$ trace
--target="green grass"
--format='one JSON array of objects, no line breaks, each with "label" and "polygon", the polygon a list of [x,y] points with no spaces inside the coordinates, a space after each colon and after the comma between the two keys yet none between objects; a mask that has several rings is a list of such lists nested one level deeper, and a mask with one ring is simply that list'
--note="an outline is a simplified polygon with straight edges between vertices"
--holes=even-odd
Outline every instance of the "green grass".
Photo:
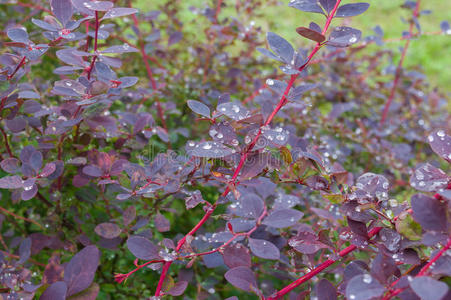
[{"label": "green grass", "polygon": [[[421,37],[411,43],[404,66],[419,66],[427,76],[432,87],[438,87],[443,91],[451,92],[451,68],[451,57],[450,53],[451,45],[451,35],[432,35]],[[371,4],[368,11],[361,15],[351,18],[334,20],[333,25],[340,25],[343,21],[348,25],[362,30],[364,35],[371,34],[373,26],[380,25],[384,31],[386,39],[395,39],[401,37],[402,32],[408,30],[409,25],[402,22],[401,17],[408,20],[410,11],[400,8],[404,0],[365,0]],[[258,11],[259,18],[253,20],[257,26],[261,26],[266,31],[272,31],[284,37],[295,45],[306,45],[306,41],[299,37],[295,31],[297,26],[308,26],[310,21],[316,21],[321,27],[324,23],[324,17],[317,14],[305,13],[287,6],[289,1],[283,0],[279,6],[264,7]],[[422,0],[421,9],[432,10],[432,14],[420,16],[420,22],[423,32],[436,32],[440,30],[439,23],[444,20],[451,21],[451,16],[449,12],[451,5],[450,1],[436,0]],[[205,3],[216,3],[216,0],[187,0],[181,2],[185,9],[180,14],[181,20],[187,24],[184,30],[196,32],[195,24],[202,18],[188,10],[188,6],[203,7]],[[248,16],[244,15],[236,16],[234,6],[235,1],[229,0],[223,0],[228,7],[222,10],[220,17],[229,16],[236,17],[244,22],[250,22]],[[136,0],[136,6],[144,11],[157,9],[159,5],[166,2],[165,0],[154,0],[150,6],[148,1]],[[396,50],[404,45],[405,41],[397,41],[386,44],[391,48]],[[343,1],[343,3],[362,2],[358,1]],[[400,56],[395,59],[396,64]]]}]

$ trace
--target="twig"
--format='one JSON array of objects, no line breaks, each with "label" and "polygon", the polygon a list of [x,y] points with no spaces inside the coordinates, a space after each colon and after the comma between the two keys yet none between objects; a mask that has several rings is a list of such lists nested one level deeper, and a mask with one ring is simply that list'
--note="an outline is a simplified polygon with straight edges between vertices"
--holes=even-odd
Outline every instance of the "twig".
[{"label": "twig", "polygon": [[[391,104],[394,98],[397,86],[399,82],[401,76],[402,66],[406,56],[407,51],[409,47],[411,39],[410,38],[412,35],[415,23],[413,19],[410,24],[409,31],[409,38],[407,39],[403,49],[401,55],[398,65],[395,72],[395,76],[392,87],[390,92],[389,97],[384,107],[382,115],[380,122],[380,125],[383,125],[387,117],[388,112]],[[419,14],[419,9],[421,0],[416,1],[416,6],[413,13],[413,18],[417,18]]]},{"label": "twig", "polygon": [[20,216],[14,213],[9,211],[1,206],[0,207],[0,211],[5,214],[12,216],[15,218],[23,220],[30,223],[34,224],[43,230],[44,230],[44,227],[42,225],[35,221],[31,219]]}]

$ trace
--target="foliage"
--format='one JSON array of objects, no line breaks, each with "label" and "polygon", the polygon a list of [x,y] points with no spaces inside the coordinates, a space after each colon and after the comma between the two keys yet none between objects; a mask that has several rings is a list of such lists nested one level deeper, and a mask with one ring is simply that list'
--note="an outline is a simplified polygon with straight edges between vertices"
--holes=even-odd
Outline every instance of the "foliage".
[{"label": "foliage", "polygon": [[[399,61],[392,61],[395,53],[385,48],[384,33],[377,25],[370,34],[349,26],[347,17],[363,17],[370,4],[329,0],[292,0],[289,7],[324,16],[324,23],[299,24],[292,28],[313,47],[297,48],[275,32],[263,33],[260,27],[236,17],[221,17],[221,10],[232,6],[231,1],[213,1],[202,8],[191,7],[204,23],[185,24],[180,21],[180,1],[168,0],[157,10],[141,13],[128,1],[51,0],[47,1],[19,1],[13,5],[3,5],[9,17],[3,21],[4,39],[0,61],[0,129],[3,145],[0,153],[2,204],[0,208],[0,295],[5,299],[161,299],[183,297],[190,299],[303,299],[307,297],[321,299],[449,299],[451,243],[451,178],[447,171],[451,158],[451,124],[446,96],[429,86],[424,74],[404,67],[411,41],[422,34],[419,19],[423,13],[420,1],[407,1],[401,6],[411,14]],[[234,11],[251,19],[261,5],[276,5],[275,1],[236,0]],[[448,21],[442,21],[440,34],[450,34]]]}]

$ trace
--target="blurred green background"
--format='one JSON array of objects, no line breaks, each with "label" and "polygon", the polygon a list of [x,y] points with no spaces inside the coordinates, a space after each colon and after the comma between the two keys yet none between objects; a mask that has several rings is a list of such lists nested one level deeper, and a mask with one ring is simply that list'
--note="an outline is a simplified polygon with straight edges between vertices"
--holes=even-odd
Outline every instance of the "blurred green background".
[{"label": "blurred green background", "polygon": [[[283,36],[295,45],[301,46],[306,41],[298,36],[294,29],[299,26],[307,26],[312,19],[322,26],[324,22],[324,17],[317,14],[306,13],[288,7],[289,0],[277,1],[262,1],[268,3],[268,7],[263,6],[258,13],[259,17],[254,20],[248,20],[246,15],[237,16],[234,7],[237,0],[223,0],[226,7],[221,10],[220,17],[236,17],[243,21],[254,21],[257,26],[262,26],[264,32],[271,31]],[[432,87],[438,86],[442,91],[451,92],[451,35],[424,35],[413,41],[409,47],[408,56],[405,62],[406,66],[419,66],[428,77]],[[373,26],[380,25],[384,31],[386,39],[396,39],[400,37],[403,31],[407,31],[409,25],[401,20],[408,19],[411,11],[400,7],[405,0],[365,0],[371,4],[369,10],[362,15],[346,19],[336,19],[332,24],[339,25],[344,21],[348,26],[352,26],[362,30],[364,36],[371,34]],[[451,22],[451,0],[422,0],[420,8],[424,10],[431,10],[432,14],[420,16],[420,22],[423,32],[427,33],[440,31],[440,22],[444,20]],[[202,8],[207,4],[216,3],[216,0],[179,0],[181,5],[186,7],[180,17],[184,23],[199,22],[200,17],[189,10],[190,6]],[[144,0],[137,0],[135,5],[143,11],[155,10],[167,0],[148,1]],[[388,43],[389,47],[396,49],[402,47],[406,41],[394,41]],[[364,0],[354,1],[346,0],[342,3],[364,2]],[[185,30],[196,30],[196,26],[187,26]],[[398,63],[399,55],[395,59],[394,64]],[[273,2],[277,2],[281,5],[273,6]]]}]

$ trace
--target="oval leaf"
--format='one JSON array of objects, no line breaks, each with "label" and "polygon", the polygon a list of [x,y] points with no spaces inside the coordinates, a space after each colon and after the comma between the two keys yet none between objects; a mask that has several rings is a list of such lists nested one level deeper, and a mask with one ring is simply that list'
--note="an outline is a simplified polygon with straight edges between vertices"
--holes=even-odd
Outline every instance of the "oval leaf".
[{"label": "oval leaf", "polygon": [[159,253],[159,251],[158,247],[154,245],[154,244],[144,237],[140,236],[131,236],[127,241],[127,246],[130,251],[136,257],[140,259],[146,260],[150,260],[159,258],[158,251]]},{"label": "oval leaf", "polygon": [[304,214],[301,212],[297,210],[291,209],[281,209],[273,212],[263,220],[263,224],[273,227],[278,228],[284,228],[289,227],[295,224],[301,219]]},{"label": "oval leaf", "polygon": [[280,252],[278,248],[272,243],[268,241],[260,239],[254,239],[250,238],[249,241],[249,246],[253,254],[259,257],[266,259],[271,259],[278,260],[280,257]]},{"label": "oval leaf", "polygon": [[253,272],[250,268],[242,266],[241,266],[234,268],[227,271],[224,276],[225,276],[226,280],[234,286],[243,290],[248,291],[252,291],[252,290],[251,286],[256,287],[257,285],[254,273]]}]

